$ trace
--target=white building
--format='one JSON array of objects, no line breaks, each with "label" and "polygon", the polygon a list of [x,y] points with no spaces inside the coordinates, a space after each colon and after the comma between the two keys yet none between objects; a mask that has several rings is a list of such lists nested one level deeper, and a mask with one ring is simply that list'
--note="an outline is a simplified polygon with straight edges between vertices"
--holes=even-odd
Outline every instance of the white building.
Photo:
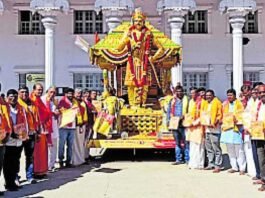
[{"label": "white building", "polygon": [[[221,15],[219,8],[220,0],[195,0],[197,5],[194,15],[189,14],[185,16],[182,41],[183,47],[183,83],[186,88],[193,86],[203,86],[214,89],[219,97],[225,98],[225,90],[231,87],[232,83],[232,74],[233,54],[231,29],[229,23],[229,19],[227,15]],[[30,0],[2,0],[5,9],[0,17],[0,81],[2,85],[2,92],[6,92],[10,88],[18,88],[20,84],[26,84],[26,78],[30,79],[29,75],[36,74],[44,74],[45,51],[44,40],[44,30],[39,15],[33,15],[30,11]],[[80,35],[91,44],[94,44],[94,32],[96,31],[100,33],[99,37],[103,38],[108,30],[104,15],[96,15],[94,8],[95,0],[70,0],[70,10],[67,15],[61,13],[57,17],[58,21],[55,29],[54,70],[54,78],[56,86],[61,87],[81,87],[91,89],[101,89],[100,81],[101,77],[101,70],[95,66],[90,64],[88,55],[79,49],[74,43],[76,35]],[[244,28],[244,36],[250,40],[248,44],[243,46],[244,81],[265,81],[265,15],[264,0],[257,0],[257,11],[253,14],[246,15],[246,22]],[[158,0],[134,0],[135,7],[142,7],[148,18],[154,26],[163,31],[170,37],[170,28],[166,14],[158,15],[157,10],[157,4]],[[123,20],[128,20],[130,16],[128,12],[127,16],[123,16]]]}]

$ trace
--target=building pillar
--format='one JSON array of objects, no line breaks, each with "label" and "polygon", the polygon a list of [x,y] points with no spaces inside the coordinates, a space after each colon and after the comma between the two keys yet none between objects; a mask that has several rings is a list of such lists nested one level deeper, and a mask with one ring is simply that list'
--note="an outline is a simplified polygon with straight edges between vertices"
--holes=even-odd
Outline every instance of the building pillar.
[{"label": "building pillar", "polygon": [[233,40],[233,87],[236,91],[238,96],[240,93],[240,89],[243,84],[243,33],[242,29],[244,25],[245,21],[245,17],[243,16],[238,16],[230,19],[229,21],[232,27],[233,31],[232,30]]},{"label": "building pillar", "polygon": [[68,0],[31,0],[30,3],[30,8],[32,12],[38,12],[39,14],[43,16],[42,22],[44,26],[45,30],[45,89],[49,88],[52,85],[54,85],[54,33],[55,27],[57,23],[56,15],[60,12],[68,13],[69,9],[69,4]]},{"label": "building pillar", "polygon": [[[106,22],[107,24],[109,29],[108,33],[111,33],[117,26],[121,24],[122,20],[122,15],[123,11],[111,11],[109,14],[107,11]],[[117,92],[117,71],[115,67],[114,69],[111,73],[111,71],[108,72],[109,83],[111,84],[113,84],[113,86],[116,90]],[[113,83],[112,83],[111,74],[113,71]]]},{"label": "building pillar", "polygon": [[[185,21],[183,17],[184,16],[172,16],[168,21],[170,25],[171,29],[171,39],[176,43],[181,46],[182,46],[182,28]],[[174,88],[179,82],[182,86],[183,76],[183,72],[182,63],[179,63],[179,64],[172,67],[171,72],[171,74],[172,84]]]},{"label": "building pillar", "polygon": [[[166,13],[170,16],[168,20],[169,23],[171,28],[171,38],[175,43],[180,45],[181,47],[182,45],[182,28],[185,21],[184,17],[189,11],[193,12],[196,8],[196,1],[194,0],[171,0],[169,1],[165,0],[161,0],[157,2],[157,10],[159,14]],[[177,65],[173,66],[171,70],[171,82],[174,87],[179,83],[182,85],[183,83],[183,73],[182,62]]]},{"label": "building pillar", "polygon": [[47,89],[52,85],[54,85],[54,32],[57,21],[55,16],[45,16],[42,20],[42,22],[45,28],[45,89]]},{"label": "building pillar", "polygon": [[245,17],[248,13],[253,12],[255,11],[257,6],[255,0],[221,0],[219,6],[219,10],[223,13],[224,13],[228,14],[229,18],[229,23],[231,24],[233,31],[232,30],[233,40],[233,87],[236,91],[238,96],[239,95],[241,90],[240,89],[243,84],[243,34],[242,29],[244,25],[245,21]]},{"label": "building pillar", "polygon": [[[122,16],[128,11],[131,13],[134,9],[134,2],[131,0],[117,0],[113,1],[107,0],[96,0],[95,3],[95,9],[97,13],[101,10],[106,17],[106,22],[108,26],[109,30],[109,33],[111,33],[117,26],[121,24],[122,20]],[[108,72],[109,85],[110,84],[114,84],[113,85],[113,86],[117,91],[117,75],[116,68],[114,68],[113,73],[113,83],[112,83],[111,78],[111,71]]]},{"label": "building pillar", "polygon": [[4,6],[2,0],[0,0],[0,15],[2,15],[4,11]]}]

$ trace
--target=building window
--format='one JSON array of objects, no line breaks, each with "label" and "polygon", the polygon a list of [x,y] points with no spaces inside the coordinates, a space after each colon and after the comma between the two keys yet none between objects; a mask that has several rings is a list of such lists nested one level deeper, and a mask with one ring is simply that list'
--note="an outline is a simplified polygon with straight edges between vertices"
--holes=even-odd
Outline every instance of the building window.
[{"label": "building window", "polygon": [[199,11],[195,11],[195,12],[193,15],[190,11],[185,17],[185,21],[183,25],[183,33],[187,33],[191,34],[196,33],[200,34],[204,34],[208,33],[208,11],[206,10],[201,10]]},{"label": "building window", "polygon": [[251,82],[252,86],[254,84],[252,83],[258,82],[260,81],[260,77],[259,72],[244,72],[243,78],[245,82],[246,81]]},{"label": "building window", "polygon": [[257,10],[254,14],[250,13],[246,16],[246,20],[245,24],[243,28],[243,33],[253,34],[254,33],[258,33],[258,14]]},{"label": "building window", "polygon": [[19,14],[19,34],[44,34],[45,32],[45,30],[41,21],[42,17],[41,15],[37,13],[34,14],[33,15],[31,11],[20,11]]},{"label": "building window", "polygon": [[[260,82],[260,76],[259,72],[255,72],[255,71],[253,72],[244,72],[243,75],[243,81],[246,82],[250,82],[252,86],[255,82]],[[233,70],[231,73],[231,87],[233,87]]]},{"label": "building window", "polygon": [[87,11],[75,11],[74,14],[74,33],[77,34],[94,34],[95,32],[99,33],[103,33],[103,16],[101,11],[97,16],[96,11],[90,10]]},{"label": "building window", "polygon": [[[259,33],[258,30],[258,13],[257,10],[254,14],[250,13],[247,15],[246,15],[245,19],[246,19],[243,29],[242,28],[243,33],[248,34],[255,34]],[[230,24],[230,33],[232,33],[232,27]]]},{"label": "building window", "polygon": [[102,91],[103,89],[102,78],[102,74],[100,73],[88,73],[90,74],[84,73],[86,74],[75,73],[74,76],[74,88],[78,88],[85,89]]},{"label": "building window", "polygon": [[184,76],[183,83],[184,89],[186,93],[189,93],[190,88],[193,87],[198,87],[196,88],[203,87],[208,88],[208,74],[206,73],[184,73],[183,76]]},{"label": "building window", "polygon": [[19,76],[19,87],[24,86],[26,86],[26,74],[24,73],[20,73]]}]

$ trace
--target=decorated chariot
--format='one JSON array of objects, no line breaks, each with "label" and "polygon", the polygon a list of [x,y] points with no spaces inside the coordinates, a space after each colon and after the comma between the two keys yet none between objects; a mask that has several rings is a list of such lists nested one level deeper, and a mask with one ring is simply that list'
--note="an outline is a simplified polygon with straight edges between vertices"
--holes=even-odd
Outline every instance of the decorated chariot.
[{"label": "decorated chariot", "polygon": [[89,144],[91,147],[102,148],[174,148],[174,140],[172,135],[167,128],[166,117],[167,105],[171,96],[164,97],[171,85],[171,68],[181,62],[181,47],[168,38],[165,34],[157,29],[148,22],[142,12],[136,10],[132,17],[132,22],[124,22],[115,29],[104,38],[90,48],[90,58],[93,64],[97,65],[103,70],[104,90],[102,97],[103,109],[98,114],[94,126],[94,135]]}]

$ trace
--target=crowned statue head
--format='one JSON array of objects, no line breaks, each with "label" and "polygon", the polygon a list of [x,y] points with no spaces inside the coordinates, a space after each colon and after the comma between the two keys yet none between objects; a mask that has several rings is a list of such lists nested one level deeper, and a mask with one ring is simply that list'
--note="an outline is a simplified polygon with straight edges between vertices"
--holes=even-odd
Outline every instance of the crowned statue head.
[{"label": "crowned statue head", "polygon": [[146,17],[143,13],[141,8],[136,8],[132,16],[132,22],[135,27],[137,30],[141,30],[144,27],[145,23]]}]

